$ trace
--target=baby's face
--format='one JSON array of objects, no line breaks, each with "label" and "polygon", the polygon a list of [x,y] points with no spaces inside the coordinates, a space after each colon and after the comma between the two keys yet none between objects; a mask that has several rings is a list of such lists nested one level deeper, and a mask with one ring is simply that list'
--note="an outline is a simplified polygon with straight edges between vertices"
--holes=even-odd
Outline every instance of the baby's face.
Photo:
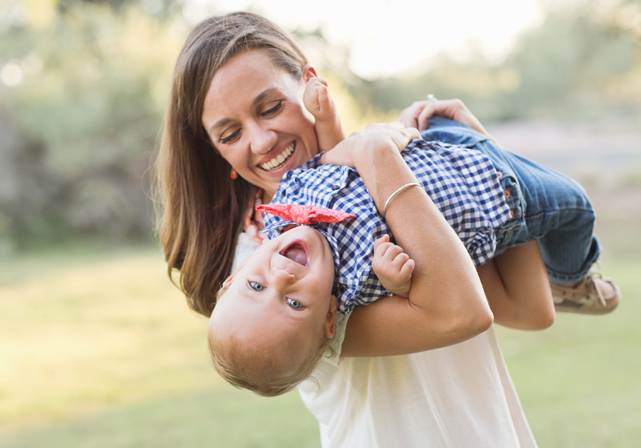
[{"label": "baby's face", "polygon": [[212,318],[212,327],[216,333],[232,334],[250,344],[277,347],[286,352],[306,352],[317,349],[324,333],[326,337],[333,337],[336,311],[336,298],[331,294],[334,280],[334,264],[330,246],[322,235],[310,227],[299,226],[261,245],[234,275],[226,292],[217,302]]}]

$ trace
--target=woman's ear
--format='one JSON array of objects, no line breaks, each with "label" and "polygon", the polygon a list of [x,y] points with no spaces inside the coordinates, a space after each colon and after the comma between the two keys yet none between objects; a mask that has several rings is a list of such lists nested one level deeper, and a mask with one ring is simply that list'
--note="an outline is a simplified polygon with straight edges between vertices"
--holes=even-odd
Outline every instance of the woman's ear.
[{"label": "woman's ear", "polygon": [[318,76],[314,67],[310,64],[306,64],[303,68],[302,77],[303,75],[303,80],[306,82],[310,79]]}]

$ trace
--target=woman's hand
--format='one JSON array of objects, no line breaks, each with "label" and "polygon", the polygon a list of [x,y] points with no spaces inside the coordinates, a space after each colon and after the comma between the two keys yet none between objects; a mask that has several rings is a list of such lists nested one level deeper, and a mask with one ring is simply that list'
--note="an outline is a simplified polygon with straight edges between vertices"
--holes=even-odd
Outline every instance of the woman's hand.
[{"label": "woman's hand", "polygon": [[493,138],[482,125],[478,119],[473,115],[461,100],[457,99],[451,99],[449,100],[427,100],[414,102],[413,104],[401,112],[399,119],[405,126],[423,130],[427,129],[429,118],[435,115],[437,115],[457,121],[487,136],[491,139]]},{"label": "woman's hand", "polygon": [[386,150],[391,149],[398,152],[402,151],[409,143],[411,140],[420,138],[420,134],[416,128],[404,127],[403,123],[397,122],[389,123],[368,125],[366,129],[352,133],[348,138],[340,143],[332,150],[323,154],[321,158],[322,163],[326,164],[343,165],[358,168],[357,164],[362,161],[374,152],[380,150]]}]

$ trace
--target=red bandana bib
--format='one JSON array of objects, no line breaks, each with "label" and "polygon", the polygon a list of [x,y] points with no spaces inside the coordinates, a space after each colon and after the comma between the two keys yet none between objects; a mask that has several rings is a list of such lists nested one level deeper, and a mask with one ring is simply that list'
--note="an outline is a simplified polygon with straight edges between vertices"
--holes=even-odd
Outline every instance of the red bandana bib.
[{"label": "red bandana bib", "polygon": [[314,224],[318,222],[337,223],[349,218],[356,218],[355,215],[336,210],[308,205],[274,204],[257,205],[256,210],[272,214],[288,220],[294,221],[299,224]]}]

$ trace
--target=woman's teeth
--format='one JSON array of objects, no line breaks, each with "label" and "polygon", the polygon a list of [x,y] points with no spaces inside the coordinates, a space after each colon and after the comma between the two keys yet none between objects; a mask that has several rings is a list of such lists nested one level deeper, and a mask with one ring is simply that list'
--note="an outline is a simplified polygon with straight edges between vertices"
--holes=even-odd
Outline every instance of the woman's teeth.
[{"label": "woman's teeth", "polygon": [[294,151],[295,147],[295,142],[292,142],[283,152],[276,157],[265,163],[259,165],[263,170],[270,171],[278,168],[286,162],[290,158]]}]

